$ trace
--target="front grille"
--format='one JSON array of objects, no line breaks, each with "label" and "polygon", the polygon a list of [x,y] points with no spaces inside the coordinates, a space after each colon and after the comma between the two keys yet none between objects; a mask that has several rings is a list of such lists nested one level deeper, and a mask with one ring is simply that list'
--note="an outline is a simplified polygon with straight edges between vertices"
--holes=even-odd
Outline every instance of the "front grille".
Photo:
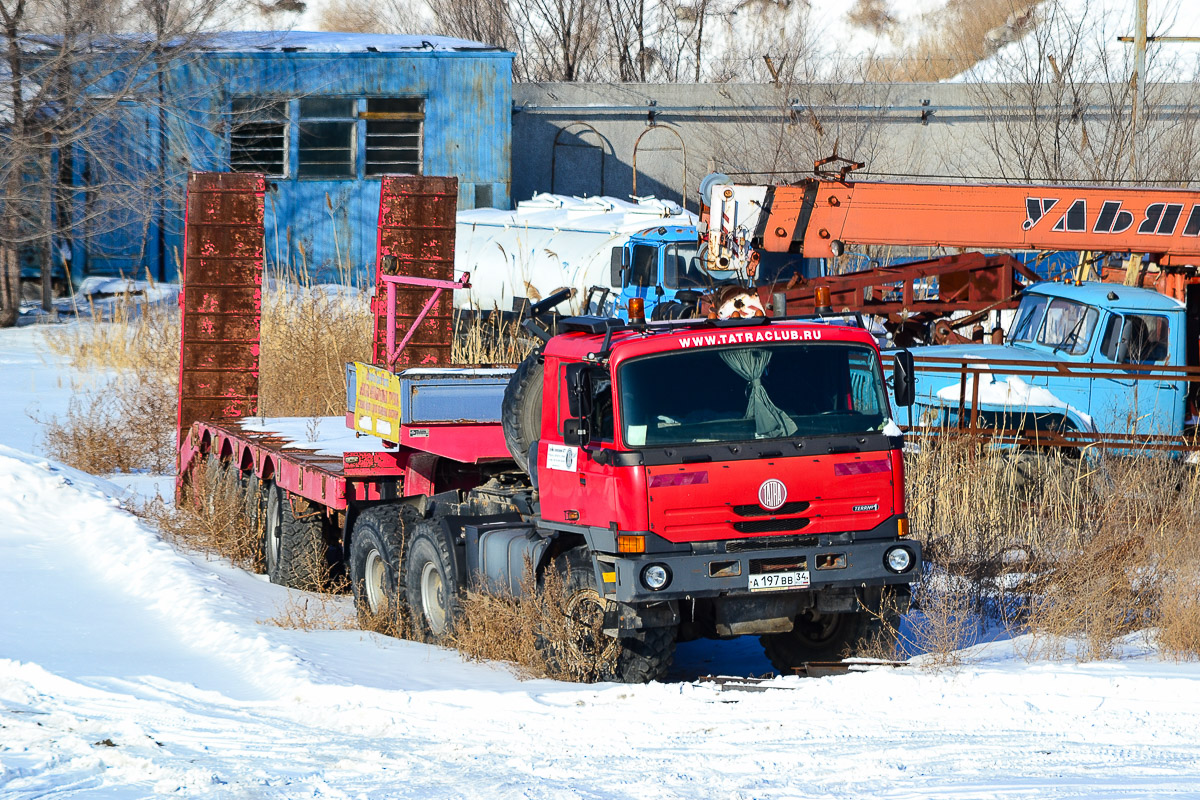
[{"label": "front grille", "polygon": [[733,523],[733,528],[737,531],[743,533],[758,533],[801,530],[810,522],[805,518],[793,518],[789,519],[758,520]]},{"label": "front grille", "polygon": [[788,557],[765,559],[750,559],[749,564],[749,574],[763,574],[781,571],[803,570],[807,568],[807,559],[803,556],[797,557]]},{"label": "front grille", "polygon": [[776,548],[816,546],[818,540],[816,536],[776,536],[774,537],[766,537],[744,540],[731,540],[726,542],[726,551],[731,553]]},{"label": "front grille", "polygon": [[772,511],[763,508],[755,504],[736,505],[732,507],[734,513],[744,517],[769,516],[777,516],[797,514],[807,510],[811,504],[807,501],[794,501],[783,505],[779,508]]}]

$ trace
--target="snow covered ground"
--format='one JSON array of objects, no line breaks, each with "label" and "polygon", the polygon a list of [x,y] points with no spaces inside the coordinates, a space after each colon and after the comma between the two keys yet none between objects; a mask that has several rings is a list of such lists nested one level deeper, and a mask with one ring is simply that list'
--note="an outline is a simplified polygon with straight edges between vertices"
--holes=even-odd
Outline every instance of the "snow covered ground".
[{"label": "snow covered ground", "polygon": [[[1200,712],[1200,665],[1163,662],[1141,638],[1129,640],[1120,659],[1086,664],[1025,661],[1021,639],[972,647],[962,668],[936,671],[914,667],[816,679],[778,678],[763,692],[722,692],[693,678],[709,672],[747,675],[768,670],[754,642],[684,646],[672,681],[648,686],[584,685],[519,680],[504,665],[464,663],[454,652],[351,630],[296,630],[271,623],[290,608],[316,601],[204,556],[179,552],[119,506],[122,486],[66,468],[38,454],[38,427],[25,412],[62,413],[72,374],[59,360],[41,361],[40,325],[0,333],[0,798],[451,798],[929,798],[1200,797],[1200,745],[1194,735]],[[350,615],[344,602],[329,613]]]}]

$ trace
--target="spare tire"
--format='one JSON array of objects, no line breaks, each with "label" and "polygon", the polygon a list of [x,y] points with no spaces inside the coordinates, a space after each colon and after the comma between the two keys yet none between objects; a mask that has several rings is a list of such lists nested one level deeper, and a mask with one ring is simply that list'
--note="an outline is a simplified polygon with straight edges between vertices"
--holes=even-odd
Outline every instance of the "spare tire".
[{"label": "spare tire", "polygon": [[503,432],[507,448],[520,468],[529,473],[529,449],[540,436],[544,373],[541,349],[528,355],[515,370],[504,392],[501,411]]}]

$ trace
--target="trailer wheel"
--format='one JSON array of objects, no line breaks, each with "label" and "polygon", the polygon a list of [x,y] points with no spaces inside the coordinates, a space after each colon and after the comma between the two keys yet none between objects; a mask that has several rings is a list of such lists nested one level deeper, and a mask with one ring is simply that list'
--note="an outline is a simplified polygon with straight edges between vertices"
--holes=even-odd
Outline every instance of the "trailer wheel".
[{"label": "trailer wheel", "polygon": [[349,570],[353,595],[359,623],[362,628],[396,636],[403,631],[402,621],[406,611],[405,597],[399,582],[400,567],[404,556],[405,546],[419,515],[414,507],[404,504],[388,504],[367,509],[356,517],[351,534]]},{"label": "trailer wheel", "polygon": [[501,411],[502,425],[506,446],[519,467],[526,473],[530,473],[529,450],[533,443],[540,437],[542,400],[544,384],[544,369],[540,349],[526,357],[514,372],[504,392]]},{"label": "trailer wheel", "polygon": [[442,642],[451,634],[461,614],[459,599],[460,583],[453,553],[437,521],[430,520],[418,523],[405,559],[404,580],[407,602],[412,611],[412,636],[419,641]]},{"label": "trailer wheel", "polygon": [[266,518],[264,526],[264,559],[271,582],[291,588],[313,591],[319,591],[328,587],[331,574],[329,547],[325,534],[325,520],[323,512],[317,506],[297,512],[293,505],[298,499],[276,484],[270,483],[267,490]]},{"label": "trailer wheel", "polygon": [[870,631],[872,621],[876,617],[870,612],[823,613],[809,609],[797,617],[793,631],[760,636],[760,641],[768,658],[777,671],[784,675],[795,674],[795,670],[806,662],[837,661],[848,655],[853,656]]},{"label": "trailer wheel", "polygon": [[254,550],[253,567],[255,572],[261,574],[266,572],[266,554],[263,545],[266,541],[263,533],[265,520],[265,501],[262,480],[251,471],[243,480],[242,515],[247,531],[247,540],[252,546],[256,541],[260,545]]},{"label": "trailer wheel", "polygon": [[574,548],[555,559],[555,567],[564,583],[565,630],[549,632],[538,640],[550,671],[581,681],[612,681],[628,683],[643,683],[663,678],[673,659],[677,635],[676,627],[644,628],[614,640],[602,632],[604,613],[613,602],[602,598],[598,590],[591,559],[583,549]]}]

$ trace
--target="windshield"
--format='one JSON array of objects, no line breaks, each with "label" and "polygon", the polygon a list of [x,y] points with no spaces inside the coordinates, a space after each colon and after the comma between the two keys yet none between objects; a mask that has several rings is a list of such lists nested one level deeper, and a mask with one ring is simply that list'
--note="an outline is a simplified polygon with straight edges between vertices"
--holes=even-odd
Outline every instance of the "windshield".
[{"label": "windshield", "polygon": [[623,440],[628,447],[753,440],[857,433],[881,430],[887,421],[887,405],[877,353],[867,346],[836,343],[771,344],[757,347],[715,347],[637,358],[623,363],[618,374]]},{"label": "windshield", "polygon": [[1046,310],[1037,341],[1054,349],[1076,355],[1086,352],[1098,319],[1098,311],[1093,307],[1064,299],[1058,298],[1051,301]]},{"label": "windshield", "polygon": [[1009,342],[1026,341],[1033,341],[1039,330],[1048,300],[1044,295],[1024,295],[1017,310],[1016,321],[1009,336]]}]

